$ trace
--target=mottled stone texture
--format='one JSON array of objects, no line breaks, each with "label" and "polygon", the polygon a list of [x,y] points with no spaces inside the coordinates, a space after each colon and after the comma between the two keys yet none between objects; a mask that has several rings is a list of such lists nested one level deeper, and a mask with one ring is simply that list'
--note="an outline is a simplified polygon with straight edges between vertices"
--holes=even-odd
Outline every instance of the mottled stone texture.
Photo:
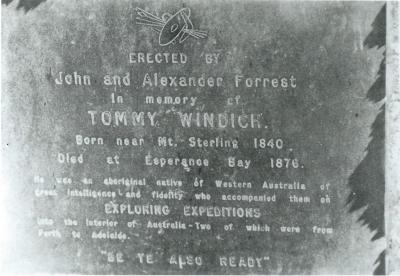
[{"label": "mottled stone texture", "polygon": [[[134,274],[148,273],[221,274],[269,274],[372,274],[374,261],[382,249],[382,240],[370,242],[374,234],[357,223],[358,214],[349,214],[346,204],[349,177],[363,158],[369,139],[370,128],[380,105],[366,101],[366,93],[376,78],[383,50],[364,49],[363,41],[371,29],[371,24],[383,4],[378,2],[298,2],[214,1],[97,1],[46,1],[31,11],[16,10],[16,2],[2,8],[2,52],[4,60],[2,82],[2,145],[4,157],[3,165],[8,191],[5,203],[11,219],[7,228],[10,238],[5,266],[8,271],[63,273]],[[78,242],[68,238],[51,240],[37,239],[37,214],[55,218],[105,218],[104,208],[100,201],[71,199],[65,196],[49,199],[35,198],[33,178],[37,173],[46,178],[45,187],[59,189],[61,196],[66,187],[57,187],[53,178],[64,175],[78,179],[84,176],[92,177],[100,188],[102,177],[117,176],[148,177],[149,180],[170,177],[183,180],[186,198],[175,206],[171,219],[179,219],[183,204],[190,204],[193,192],[191,186],[195,177],[202,177],[208,184],[203,190],[218,197],[220,191],[215,189],[211,182],[219,176],[258,183],[255,192],[263,192],[260,187],[264,180],[286,181],[297,179],[307,184],[308,194],[315,200],[311,205],[297,207],[282,201],[263,207],[263,217],[257,222],[275,225],[297,225],[305,228],[303,233],[290,236],[277,232],[268,234],[226,233],[222,230],[224,221],[220,222],[212,233],[166,232],[161,234],[144,228],[137,230],[124,229],[132,239],[124,242],[91,241],[90,237]],[[270,153],[243,147],[233,152],[235,156],[252,159],[255,165],[248,171],[227,168],[226,158],[231,153],[228,149],[199,151],[180,146],[173,149],[155,147],[149,144],[139,149],[122,148],[111,144],[100,147],[77,147],[74,140],[76,134],[109,138],[134,136],[148,139],[162,135],[182,139],[192,136],[214,137],[218,135],[244,140],[248,137],[282,137],[294,150],[292,156],[300,159],[306,166],[300,171],[266,170],[262,163]],[[58,71],[87,73],[100,81],[104,74],[132,73],[134,86],[116,89],[125,99],[124,111],[157,111],[164,116],[158,127],[116,128],[91,125],[87,110],[109,110],[114,108],[108,99],[112,89],[104,87],[99,81],[88,87],[60,87],[53,83]],[[259,130],[222,130],[184,129],[168,114],[172,112],[170,106],[151,107],[143,105],[143,100],[146,95],[179,94],[199,97],[199,105],[176,107],[175,111],[191,112],[200,110],[208,112],[264,113],[270,128]],[[185,6],[192,10],[191,18],[196,28],[208,31],[208,39],[189,39],[183,43],[164,47],[158,46],[158,35],[148,28],[135,24],[135,7],[140,7],[160,16],[165,12],[172,13]],[[209,75],[226,77],[224,88],[201,89],[141,89],[139,85],[144,72],[192,76]],[[296,75],[298,88],[290,93],[233,88],[232,75],[267,76]],[[180,168],[159,169],[145,166],[142,158],[149,152],[160,155],[200,156],[211,159],[212,167],[186,172]],[[187,65],[129,65],[128,54],[134,51],[157,52],[183,52],[190,57]],[[226,268],[218,266],[217,255],[269,255],[271,261],[263,268]],[[170,254],[195,254],[204,256],[206,265],[179,269],[166,263]],[[88,158],[83,166],[69,166],[57,164],[58,151],[86,153]],[[100,251],[118,249],[128,256],[124,265],[107,264]],[[153,253],[161,262],[146,267],[128,259],[138,252]],[[201,61],[202,53],[221,52],[222,59],[218,65],[210,66]],[[318,201],[323,194],[319,186],[327,182],[331,184],[331,205],[323,206]],[[314,225],[334,227],[334,235],[316,237],[309,229]],[[104,156],[116,154],[128,161],[119,167],[107,166]],[[226,98],[240,94],[243,102],[238,106],[227,106]],[[120,221],[121,225],[133,218],[108,216]],[[68,233],[60,219],[60,231]],[[143,193],[151,191],[153,186],[142,188]],[[221,204],[214,200],[211,204]]]}]

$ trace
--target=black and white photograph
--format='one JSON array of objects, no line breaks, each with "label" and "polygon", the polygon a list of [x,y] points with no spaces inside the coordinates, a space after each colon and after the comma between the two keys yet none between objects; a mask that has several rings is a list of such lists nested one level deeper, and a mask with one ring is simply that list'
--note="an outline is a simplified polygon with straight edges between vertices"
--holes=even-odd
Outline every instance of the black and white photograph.
[{"label": "black and white photograph", "polygon": [[400,274],[400,164],[399,1],[367,1],[162,0],[1,0],[1,142],[0,199],[0,275],[13,275],[396,275]]}]

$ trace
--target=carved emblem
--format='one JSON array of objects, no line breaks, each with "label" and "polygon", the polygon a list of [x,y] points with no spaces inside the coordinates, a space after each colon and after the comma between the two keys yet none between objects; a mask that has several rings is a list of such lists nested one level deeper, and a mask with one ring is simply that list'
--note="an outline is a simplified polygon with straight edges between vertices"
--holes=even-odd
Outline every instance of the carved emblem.
[{"label": "carved emblem", "polygon": [[192,23],[190,19],[190,8],[183,8],[177,12],[173,15],[168,13],[164,13],[160,18],[140,8],[136,8],[137,15],[136,20],[137,24],[148,26],[153,28],[157,32],[159,33],[159,44],[162,46],[166,46],[172,43],[176,43],[177,42],[181,43],[185,41],[189,36],[198,39],[207,37],[207,33],[204,31],[194,29]]}]

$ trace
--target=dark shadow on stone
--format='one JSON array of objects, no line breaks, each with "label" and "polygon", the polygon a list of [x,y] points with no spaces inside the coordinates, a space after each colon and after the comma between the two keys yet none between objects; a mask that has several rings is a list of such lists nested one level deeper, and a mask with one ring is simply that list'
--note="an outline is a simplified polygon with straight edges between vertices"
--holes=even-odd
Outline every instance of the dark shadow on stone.
[{"label": "dark shadow on stone", "polygon": [[367,225],[370,230],[376,232],[372,239],[375,240],[384,236],[384,229],[383,225],[384,209],[384,166],[383,162],[384,158],[384,107],[382,107],[372,126],[371,139],[366,150],[367,154],[357,167],[350,177],[349,182],[351,192],[348,198],[348,204],[352,205],[349,212],[353,212],[362,208],[367,207],[358,219],[363,225]]},{"label": "dark shadow on stone", "polygon": [[385,58],[384,58],[381,63],[378,73],[377,72],[378,77],[374,83],[368,91],[367,96],[369,100],[374,102],[378,102],[384,99],[385,95],[385,70],[386,66],[385,62]]},{"label": "dark shadow on stone", "polygon": [[376,17],[372,25],[372,30],[369,34],[364,41],[364,45],[369,48],[372,48],[377,46],[379,48],[385,45],[386,39],[386,4],[385,4],[380,11]]},{"label": "dark shadow on stone", "polygon": [[[43,2],[47,0],[20,0],[17,6],[17,9],[22,9],[26,12],[27,12],[34,9],[38,6]],[[13,0],[2,0],[2,4],[6,5],[10,4]]]},{"label": "dark shadow on stone", "polygon": [[374,271],[374,275],[385,275],[385,250],[381,252],[379,256],[375,262],[375,264],[379,264],[378,265]]},{"label": "dark shadow on stone", "polygon": [[9,4],[14,0],[2,0],[2,4],[8,5]]},{"label": "dark shadow on stone", "polygon": [[[358,220],[369,228],[371,232],[376,231],[371,240],[374,241],[385,235],[384,224],[384,206],[385,184],[384,164],[385,146],[385,105],[384,102],[381,108],[371,127],[370,141],[367,147],[365,156],[349,178],[349,185],[351,190],[346,203],[351,206],[349,212],[353,212],[362,208],[366,208],[360,216]],[[386,41],[386,3],[376,17],[372,25],[372,30],[364,41],[364,45],[369,48],[380,47],[384,46]],[[367,93],[367,99],[376,103],[385,99],[385,61],[386,53],[385,53],[379,69],[376,80]],[[382,251],[374,264],[378,264],[374,272],[375,275],[385,275],[385,251]]]}]

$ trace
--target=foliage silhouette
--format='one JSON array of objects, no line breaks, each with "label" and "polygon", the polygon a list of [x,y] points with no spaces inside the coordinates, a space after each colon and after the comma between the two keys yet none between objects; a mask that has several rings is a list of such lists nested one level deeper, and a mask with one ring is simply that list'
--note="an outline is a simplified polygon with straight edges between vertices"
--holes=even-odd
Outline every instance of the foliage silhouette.
[{"label": "foliage silhouette", "polygon": [[[385,184],[384,165],[385,123],[385,104],[383,103],[378,114],[373,122],[370,136],[371,139],[366,149],[367,153],[364,158],[356,168],[350,177],[348,182],[351,190],[346,203],[351,206],[349,212],[353,212],[362,208],[365,208],[358,220],[372,231],[376,231],[371,241],[384,237],[384,204]],[[372,25],[372,30],[364,41],[364,45],[369,48],[377,47],[378,49],[385,46],[386,38],[386,3],[376,17]],[[367,99],[373,102],[377,103],[385,99],[385,59],[386,55],[384,51],[383,56],[384,56],[377,74],[377,78],[374,83],[367,92]],[[382,251],[375,263],[378,264],[374,272],[375,275],[385,275],[385,251]]]}]

